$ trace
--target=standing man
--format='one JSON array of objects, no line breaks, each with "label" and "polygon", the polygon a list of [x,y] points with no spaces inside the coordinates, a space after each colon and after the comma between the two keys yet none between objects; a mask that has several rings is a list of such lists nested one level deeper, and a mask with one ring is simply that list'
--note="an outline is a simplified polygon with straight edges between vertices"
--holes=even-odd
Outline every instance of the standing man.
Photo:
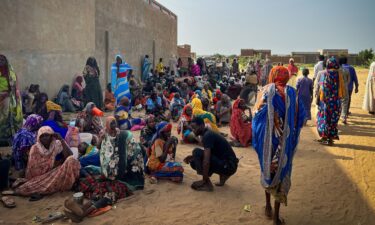
[{"label": "standing man", "polygon": [[272,65],[271,60],[267,58],[265,61],[265,65],[262,67],[261,72],[261,85],[264,86],[267,84],[268,80],[269,74],[273,66]]},{"label": "standing man", "polygon": [[351,114],[350,109],[351,101],[351,97],[353,92],[354,84],[355,86],[355,93],[358,93],[359,89],[359,85],[357,76],[354,67],[348,64],[347,63],[347,57],[342,57],[342,68],[348,71],[349,71],[350,77],[350,81],[348,87],[349,94],[348,99],[347,115],[349,115]]},{"label": "standing man", "polygon": [[319,72],[324,70],[324,62],[325,58],[324,55],[319,55],[319,60],[314,66],[314,71],[313,82],[315,86],[315,81],[319,81],[318,77],[317,77]]},{"label": "standing man", "polygon": [[163,77],[165,72],[164,66],[163,63],[163,58],[161,58],[160,57],[159,62],[156,67],[156,70],[159,77]]},{"label": "standing man", "polygon": [[142,82],[146,82],[149,78],[149,75],[152,63],[150,62],[148,54],[147,56],[146,54],[143,60],[142,67]]},{"label": "standing man", "polygon": [[296,84],[298,72],[298,68],[294,63],[294,59],[292,58],[290,58],[289,61],[288,69],[289,73],[289,80],[288,85],[294,88],[296,88]]},{"label": "standing man", "polygon": [[233,74],[234,74],[238,75],[239,71],[239,65],[236,58],[234,58],[233,61],[232,66],[232,70]]},{"label": "standing man", "polygon": [[196,148],[193,150],[192,155],[187,156],[184,160],[185,163],[190,164],[193,169],[197,171],[198,174],[203,176],[203,180],[194,182],[191,186],[194,190],[201,191],[213,191],[213,187],[210,178],[214,172],[220,176],[220,182],[215,185],[218,186],[223,186],[230,176],[236,173],[238,164],[238,160],[231,146],[223,136],[206,128],[203,118],[194,118],[191,123],[191,126],[195,135],[201,137],[202,142],[204,149]]}]

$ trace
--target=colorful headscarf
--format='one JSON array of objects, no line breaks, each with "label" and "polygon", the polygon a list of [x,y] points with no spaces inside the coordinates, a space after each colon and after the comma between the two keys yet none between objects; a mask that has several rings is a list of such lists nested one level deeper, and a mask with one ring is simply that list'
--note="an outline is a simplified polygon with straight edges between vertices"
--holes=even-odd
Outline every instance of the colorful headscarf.
[{"label": "colorful headscarf", "polygon": [[29,130],[27,131],[35,132],[40,128],[43,121],[43,119],[40,115],[34,114],[32,114],[27,117],[27,118],[24,125],[23,124],[23,128]]},{"label": "colorful headscarf", "polygon": [[192,120],[191,116],[190,116],[186,113],[187,109],[191,109],[192,111],[192,106],[190,104],[186,104],[188,105],[185,105],[182,112],[181,117],[184,117],[186,121],[190,122]]},{"label": "colorful headscarf", "polygon": [[242,116],[244,112],[244,110],[240,108],[239,107],[240,103],[245,103],[244,99],[239,98],[234,102],[233,106],[230,125],[230,130],[233,137],[235,139],[240,142],[242,146],[247,147],[251,142],[252,129],[251,122],[244,122]]},{"label": "colorful headscarf", "polygon": [[269,83],[275,83],[276,88],[281,96],[285,99],[285,88],[289,79],[289,70],[282,66],[278,66],[273,68],[272,69],[269,76]]},{"label": "colorful headscarf", "polygon": [[334,69],[336,70],[340,68],[340,66],[335,57],[332,57],[328,59],[326,63],[326,66],[327,70],[331,70]]},{"label": "colorful headscarf", "polygon": [[52,111],[62,111],[62,107],[59,105],[49,100],[49,101],[46,102],[47,111],[48,113]]},{"label": "colorful headscarf", "polygon": [[212,130],[216,132],[219,132],[219,130],[216,124],[216,120],[215,116],[211,113],[203,110],[203,106],[201,100],[197,98],[194,98],[191,103],[193,110],[193,116],[203,118],[207,126],[208,124]]},{"label": "colorful headscarf", "polygon": [[152,143],[153,143],[159,138],[161,133],[164,132],[168,132],[172,130],[172,124],[164,121],[159,123],[158,123],[156,127],[156,132],[152,139]]}]

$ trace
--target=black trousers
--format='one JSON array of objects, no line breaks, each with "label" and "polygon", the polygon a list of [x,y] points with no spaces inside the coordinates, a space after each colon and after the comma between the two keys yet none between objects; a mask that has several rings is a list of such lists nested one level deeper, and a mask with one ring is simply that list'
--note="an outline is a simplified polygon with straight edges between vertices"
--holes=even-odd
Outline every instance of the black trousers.
[{"label": "black trousers", "polygon": [[[228,160],[222,160],[211,154],[209,172],[209,176],[211,176],[215,173],[216,174],[230,176],[234,174],[237,171],[238,159]],[[199,148],[195,148],[193,151],[193,159],[191,163],[190,164],[192,168],[192,169],[196,170],[199,175],[203,175],[203,166],[204,150]]]},{"label": "black trousers", "polygon": [[3,190],[8,188],[9,176],[9,171],[11,164],[10,160],[6,159],[0,159],[0,190]]}]

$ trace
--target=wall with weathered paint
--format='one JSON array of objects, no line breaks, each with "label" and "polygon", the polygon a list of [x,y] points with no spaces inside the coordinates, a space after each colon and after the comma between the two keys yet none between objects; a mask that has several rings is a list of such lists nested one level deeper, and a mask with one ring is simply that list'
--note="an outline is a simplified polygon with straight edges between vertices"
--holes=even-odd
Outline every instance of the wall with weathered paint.
[{"label": "wall with weathered paint", "polygon": [[152,56],[152,43],[155,39],[156,49],[156,57],[169,58],[171,54],[176,54],[177,44],[177,20],[165,14],[143,1],[135,0],[8,0],[0,0],[0,54],[6,55],[18,76],[19,86],[22,89],[32,83],[39,83],[42,91],[46,91],[51,98],[55,96],[63,84],[71,84],[75,74],[82,73],[87,57],[92,55],[96,57],[102,72],[102,87],[105,87],[105,72],[110,70],[105,68],[105,31],[109,31],[109,65],[113,62],[114,56],[120,53],[125,56],[125,60],[135,67],[135,74],[140,75],[141,57],[145,54]]}]

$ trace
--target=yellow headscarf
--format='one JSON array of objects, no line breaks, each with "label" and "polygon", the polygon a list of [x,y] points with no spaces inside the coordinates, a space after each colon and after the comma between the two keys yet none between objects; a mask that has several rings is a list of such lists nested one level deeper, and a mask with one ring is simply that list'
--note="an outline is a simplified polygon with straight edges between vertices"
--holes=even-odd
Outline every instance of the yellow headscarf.
[{"label": "yellow headscarf", "polygon": [[62,111],[62,107],[59,105],[51,101],[48,101],[46,102],[47,112],[54,111]]},{"label": "yellow headscarf", "polygon": [[193,116],[196,117],[200,117],[203,119],[204,119],[205,124],[209,125],[212,131],[217,132],[219,132],[219,129],[216,124],[216,120],[215,116],[211,113],[203,110],[203,106],[201,100],[197,98],[194,98],[191,103],[193,110]]}]

